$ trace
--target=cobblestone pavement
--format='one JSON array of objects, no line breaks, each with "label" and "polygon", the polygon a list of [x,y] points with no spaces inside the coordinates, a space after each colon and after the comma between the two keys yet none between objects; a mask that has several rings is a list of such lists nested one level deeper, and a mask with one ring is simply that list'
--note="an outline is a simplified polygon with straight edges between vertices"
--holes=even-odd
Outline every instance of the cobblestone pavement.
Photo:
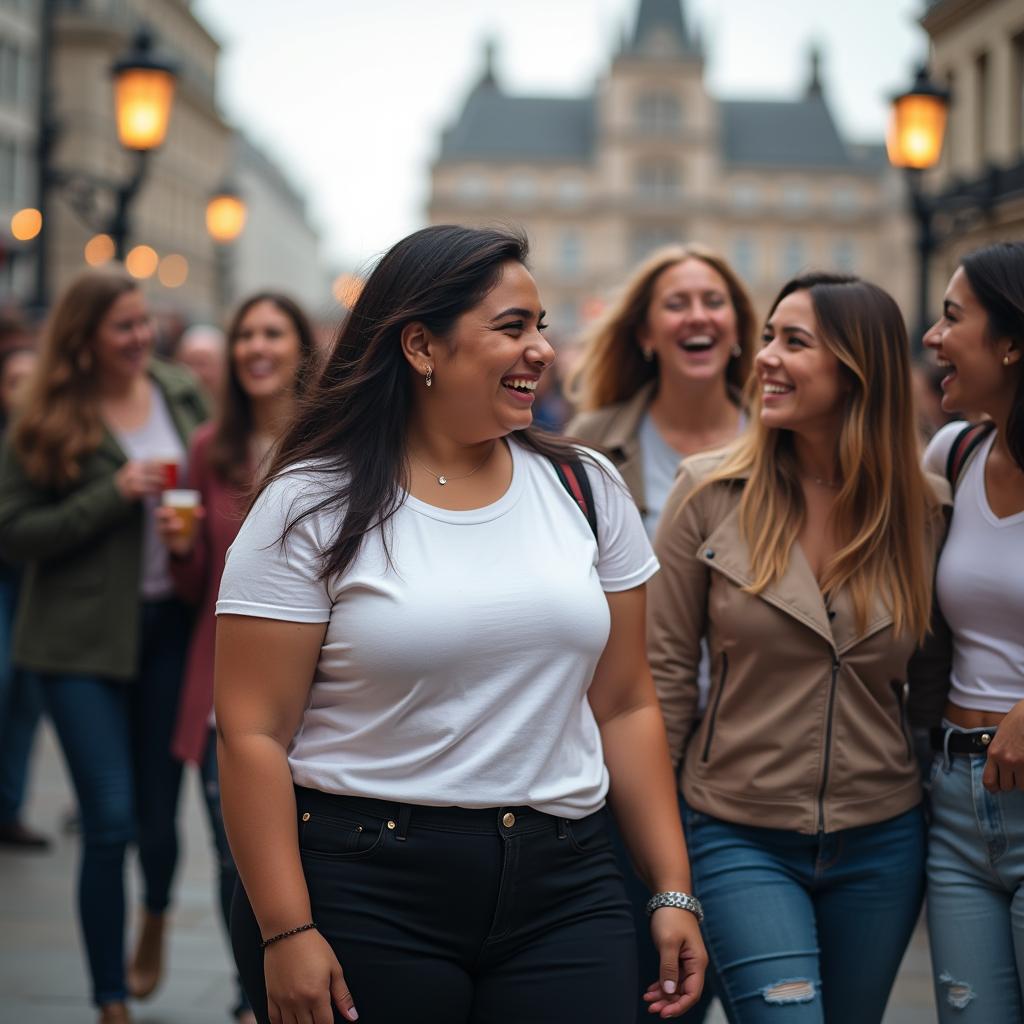
[{"label": "cobblestone pavement", "polygon": [[[44,854],[0,853],[0,1024],[95,1024],[72,907],[77,838],[59,835],[53,850]],[[168,977],[154,998],[132,1010],[137,1024],[228,1024],[232,993],[228,958],[215,907],[213,865],[196,772],[187,773],[182,810],[182,863],[177,881]],[[34,825],[56,836],[60,820],[71,804],[61,760],[50,730],[44,728],[37,743],[28,820]],[[935,1017],[930,982],[926,939],[920,927],[905,958],[884,1024],[933,1024]],[[725,1024],[725,1017],[717,1007],[709,1024]]]}]

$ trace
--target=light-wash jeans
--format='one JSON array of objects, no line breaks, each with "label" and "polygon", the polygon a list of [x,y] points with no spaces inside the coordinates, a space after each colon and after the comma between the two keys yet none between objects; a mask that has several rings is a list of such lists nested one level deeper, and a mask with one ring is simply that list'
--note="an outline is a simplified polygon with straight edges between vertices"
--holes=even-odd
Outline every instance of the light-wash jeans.
[{"label": "light-wash jeans", "polygon": [[929,838],[927,908],[938,1017],[941,1024],[989,1024],[1024,1021],[1024,790],[990,794],[981,783],[987,757],[981,754],[935,755],[930,775],[932,817]]}]

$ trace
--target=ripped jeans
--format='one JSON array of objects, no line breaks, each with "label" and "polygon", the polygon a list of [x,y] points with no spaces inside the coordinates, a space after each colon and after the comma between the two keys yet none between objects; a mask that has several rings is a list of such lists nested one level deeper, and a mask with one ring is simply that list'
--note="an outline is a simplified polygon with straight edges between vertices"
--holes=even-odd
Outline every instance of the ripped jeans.
[{"label": "ripped jeans", "polygon": [[695,892],[705,909],[704,937],[719,980],[716,992],[733,1024],[878,1024],[920,909],[924,884],[925,828],[920,807],[886,821],[863,827],[816,835],[736,825],[686,809],[686,832]]},{"label": "ripped jeans", "polygon": [[986,759],[983,754],[958,754],[947,757],[940,753],[935,755],[930,776],[932,813],[928,860],[928,918],[938,1017],[941,1024],[1016,1022],[1024,1019],[1024,790],[990,794],[981,784]]}]

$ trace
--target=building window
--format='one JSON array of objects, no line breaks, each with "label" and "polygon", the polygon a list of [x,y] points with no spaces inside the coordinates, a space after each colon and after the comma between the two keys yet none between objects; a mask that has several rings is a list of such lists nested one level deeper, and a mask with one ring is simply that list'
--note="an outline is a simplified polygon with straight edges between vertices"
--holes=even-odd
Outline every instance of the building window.
[{"label": "building window", "polygon": [[674,160],[653,160],[643,162],[637,165],[635,176],[635,186],[638,197],[645,201],[662,202],[678,199],[681,190],[678,166]]},{"label": "building window", "polygon": [[486,199],[488,194],[488,183],[485,177],[478,173],[472,172],[462,175],[458,180],[456,189],[459,200],[470,203],[478,203]]},{"label": "building window", "polygon": [[791,183],[784,186],[782,196],[782,204],[785,211],[792,214],[803,213],[808,207],[808,194],[807,189],[803,184]]},{"label": "building window", "polygon": [[508,184],[508,197],[515,205],[529,205],[536,199],[537,191],[537,184],[533,176],[521,172],[511,177]]},{"label": "building window", "polygon": [[977,127],[976,152],[981,164],[985,162],[989,153],[988,113],[989,109],[988,99],[990,90],[989,61],[987,53],[981,53],[976,58],[976,87],[974,121]]},{"label": "building window", "polygon": [[856,189],[850,186],[837,186],[832,193],[832,205],[834,212],[841,216],[852,216],[860,211],[860,197]]},{"label": "building window", "polygon": [[682,109],[678,98],[674,95],[666,93],[648,93],[638,96],[635,107],[635,119],[638,129],[645,134],[670,135],[678,132],[682,118]]},{"label": "building window", "polygon": [[741,211],[751,211],[758,208],[760,200],[759,188],[755,184],[748,182],[741,182],[733,185],[730,195],[731,203],[734,208]]},{"label": "building window", "polygon": [[20,57],[19,51],[13,43],[0,39],[0,100],[10,103],[16,102],[19,97]]},{"label": "building window", "polygon": [[553,319],[553,324],[560,338],[577,330],[580,326],[579,304],[575,301],[570,299],[559,302],[557,309],[557,317]]},{"label": "building window", "polygon": [[805,259],[805,248],[803,239],[797,235],[787,236],[783,247],[782,266],[782,273],[787,278],[795,276],[804,269]]},{"label": "building window", "polygon": [[857,255],[855,243],[850,238],[840,238],[835,241],[832,250],[832,262],[835,269],[844,273],[855,273],[857,268]]},{"label": "building window", "polygon": [[568,277],[575,277],[581,274],[583,267],[583,243],[581,234],[576,228],[570,228],[562,231],[559,237],[558,256],[558,266],[562,275]]},{"label": "building window", "polygon": [[557,201],[560,206],[570,208],[582,205],[586,197],[586,186],[582,179],[576,176],[563,178],[558,181],[556,192]]},{"label": "building window", "polygon": [[17,146],[14,140],[7,138],[0,138],[0,203],[7,205],[15,205],[17,199],[16,180],[18,176],[18,153]]},{"label": "building window", "polygon": [[746,281],[753,281],[756,277],[756,253],[754,239],[748,235],[739,235],[734,238],[732,249],[732,262],[739,276]]},{"label": "building window", "polygon": [[1013,51],[1013,87],[1012,101],[1014,105],[1013,114],[1013,122],[1015,134],[1014,147],[1019,154],[1024,156],[1024,33],[1020,33],[1014,40]]},{"label": "building window", "polygon": [[633,261],[639,261],[645,258],[656,249],[662,246],[678,242],[686,233],[671,226],[659,225],[654,225],[637,229],[632,236],[631,248]]}]

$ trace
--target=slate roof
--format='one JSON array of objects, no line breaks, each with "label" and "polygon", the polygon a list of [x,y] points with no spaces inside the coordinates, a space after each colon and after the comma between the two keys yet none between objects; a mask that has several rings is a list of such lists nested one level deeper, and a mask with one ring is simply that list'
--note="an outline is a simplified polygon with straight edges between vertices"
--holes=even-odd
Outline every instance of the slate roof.
[{"label": "slate roof", "polygon": [[666,30],[673,35],[682,52],[687,53],[696,53],[699,48],[695,40],[691,37],[686,22],[682,0],[641,0],[633,35],[625,50],[626,53],[645,54],[649,37],[659,30]]},{"label": "slate roof", "polygon": [[491,81],[485,79],[471,93],[457,122],[443,133],[440,157],[441,161],[458,160],[550,161],[589,162],[593,156],[595,145],[595,97],[573,98],[524,97],[506,95]]}]

